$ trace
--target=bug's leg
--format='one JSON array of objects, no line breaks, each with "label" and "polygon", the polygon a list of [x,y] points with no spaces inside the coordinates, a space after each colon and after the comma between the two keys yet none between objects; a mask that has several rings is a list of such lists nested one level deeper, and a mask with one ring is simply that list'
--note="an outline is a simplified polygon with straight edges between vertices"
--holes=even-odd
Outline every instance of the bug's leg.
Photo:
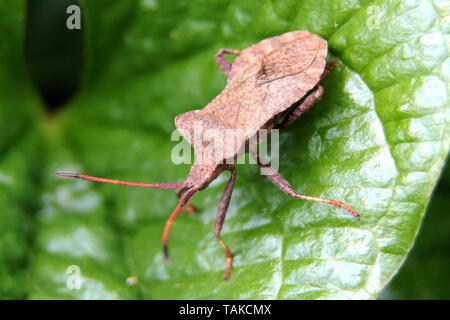
[{"label": "bug's leg", "polygon": [[[189,214],[193,214],[197,212],[198,210],[196,206],[189,202],[180,210],[183,211],[185,213]],[[180,200],[182,196],[185,192],[186,192],[187,188],[186,186],[179,188],[176,191],[176,195]]]},{"label": "bug's leg", "polygon": [[224,55],[225,54],[239,55],[241,51],[229,49],[220,48],[222,49],[219,49],[215,56],[216,61],[219,66],[224,74],[228,77],[229,73],[230,73],[232,64]]},{"label": "bug's leg", "polygon": [[226,258],[226,267],[223,278],[226,280],[229,278],[231,272],[232,266],[232,254],[228,247],[222,239],[220,233],[222,229],[227,211],[231,197],[236,177],[236,170],[234,167],[231,171],[231,175],[226,187],[222,195],[219,206],[217,212],[215,227],[215,235],[219,243],[222,247],[224,251]]},{"label": "bug's leg", "polygon": [[318,101],[321,97],[324,91],[322,86],[319,85],[317,89],[308,96],[294,109],[283,119],[281,123],[277,124],[274,128],[277,129],[281,129],[289,125],[299,118],[302,115]]},{"label": "bug's leg", "polygon": [[168,262],[170,261],[170,256],[167,244],[168,238],[172,224],[177,215],[181,210],[182,208],[189,200],[198,189],[194,188],[185,191],[185,192],[181,197],[179,203],[170,216],[166,223],[162,238],[162,242],[164,255],[165,260]]},{"label": "bug's leg", "polygon": [[180,197],[185,193],[188,188],[187,186],[183,186],[181,187],[176,189],[176,195],[178,198],[182,198]]},{"label": "bug's leg", "polygon": [[[275,126],[276,129],[281,129],[287,126],[295,121],[317,102],[323,94],[324,89],[319,84],[314,92],[304,99],[305,100],[294,109],[284,118],[282,122]],[[325,69],[320,77],[320,81],[324,79],[329,73],[335,64],[332,60],[325,68]]]},{"label": "bug's leg", "polygon": [[335,61],[330,61],[326,66],[321,76],[320,75],[320,80],[323,80],[329,73],[335,64],[336,64]]},{"label": "bug's leg", "polygon": [[287,194],[293,197],[305,200],[317,202],[330,204],[341,208],[352,214],[354,216],[359,219],[361,215],[351,208],[343,203],[336,200],[321,198],[313,197],[299,194],[294,191],[292,187],[286,179],[274,169],[260,160],[259,156],[256,155],[256,160],[259,166],[264,169],[267,176],[269,180],[273,183],[281,190]]}]

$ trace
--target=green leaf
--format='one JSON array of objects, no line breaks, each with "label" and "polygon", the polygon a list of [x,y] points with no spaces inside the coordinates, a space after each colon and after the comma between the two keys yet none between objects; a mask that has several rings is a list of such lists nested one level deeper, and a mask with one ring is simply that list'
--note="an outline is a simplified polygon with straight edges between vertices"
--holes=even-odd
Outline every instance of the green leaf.
[{"label": "green leaf", "polygon": [[450,222],[447,212],[450,202],[448,196],[450,184],[450,179],[447,177],[450,172],[450,167],[447,160],[446,168],[443,177],[439,183],[429,207],[428,212],[421,229],[416,244],[400,272],[388,286],[384,289],[380,298],[387,299],[450,299],[450,291],[447,285],[449,280],[448,267],[450,262],[449,247],[450,241],[448,233]]},{"label": "green leaf", "polygon": [[[1,158],[6,160],[17,152],[25,158],[24,171],[40,172],[34,183],[40,191],[23,188],[29,176],[23,173],[13,185],[19,197],[0,194],[0,206],[19,210],[0,216],[7,229],[14,231],[12,238],[0,237],[0,243],[14,243],[18,248],[1,260],[0,283],[11,283],[11,288],[1,294],[7,297],[82,299],[200,299],[335,299],[376,298],[400,267],[412,247],[432,192],[440,174],[449,148],[450,30],[448,22],[450,7],[444,0],[319,1],[315,0],[288,1],[167,1],[157,0],[127,1],[82,1],[85,61],[82,90],[58,115],[49,120],[32,112],[23,112],[25,121],[35,121],[40,135],[30,133],[29,144],[40,151],[6,149]],[[174,127],[173,118],[182,112],[203,107],[223,89],[226,80],[212,58],[220,47],[242,49],[265,38],[294,30],[310,30],[329,40],[330,60],[338,62],[323,82],[325,97],[294,125],[281,132],[280,171],[300,193],[342,200],[364,215],[359,221],[337,208],[290,198],[275,187],[252,165],[240,165],[235,188],[222,235],[234,254],[234,267],[230,281],[221,280],[226,258],[214,235],[215,211],[228,177],[225,173],[191,200],[201,211],[192,215],[180,214],[174,222],[169,242],[173,260],[171,265],[164,264],[160,241],[165,222],[178,201],[173,192],[97,184],[84,181],[60,180],[53,175],[56,170],[80,171],[93,175],[141,182],[182,181],[188,173],[188,165],[177,166],[170,161],[172,149],[178,142],[170,139]],[[5,21],[11,44],[0,44],[1,55],[13,57],[19,71],[24,63],[15,54],[21,51],[21,21]],[[1,113],[8,109],[3,102],[24,99],[21,88],[28,88],[26,76],[7,93],[15,99],[0,96]],[[7,134],[19,136],[20,121],[8,121],[8,114],[0,117]],[[11,276],[10,268],[20,263],[29,276]],[[72,289],[74,270],[78,270],[81,278],[81,289]],[[22,6],[14,10],[0,5],[4,13],[25,12]],[[43,163],[39,167],[29,154],[41,155]],[[11,73],[0,82],[10,86]],[[34,95],[24,105],[36,105]],[[39,206],[32,205],[31,198],[40,198]],[[27,290],[17,284],[27,280]],[[29,237],[30,250],[22,237]],[[35,226],[20,232],[28,224]]]}]

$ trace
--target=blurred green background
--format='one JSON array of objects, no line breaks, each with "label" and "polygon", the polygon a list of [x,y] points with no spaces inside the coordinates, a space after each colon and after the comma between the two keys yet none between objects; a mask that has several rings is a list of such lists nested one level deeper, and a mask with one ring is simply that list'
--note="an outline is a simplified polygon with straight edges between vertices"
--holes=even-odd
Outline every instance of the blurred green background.
[{"label": "blurred green background", "polygon": [[[380,91],[393,79],[401,84],[394,92],[405,92],[404,96],[387,95],[386,101],[402,101],[417,84],[418,89],[410,95],[420,95],[419,75],[428,73],[450,78],[448,51],[442,49],[439,36],[415,39],[398,52],[385,49],[381,34],[389,30],[396,40],[408,37],[410,28],[425,36],[429,30],[440,30],[448,47],[450,27],[439,24],[439,18],[450,14],[443,1],[302,1],[249,1],[244,4],[237,1],[180,1],[176,4],[154,0],[109,2],[105,1],[29,0],[0,4],[0,30],[7,40],[0,44],[2,70],[0,103],[3,137],[0,141],[0,207],[2,236],[0,240],[0,298],[62,299],[217,298],[299,298],[450,299],[449,279],[450,253],[450,165],[446,166],[433,195],[412,251],[390,283],[380,292],[408,252],[448,148],[448,135],[436,150],[425,149],[435,156],[428,181],[418,183],[417,206],[387,212],[388,230],[377,229],[386,208],[376,209],[388,197],[378,187],[368,183],[360,192],[344,191],[346,187],[358,188],[360,181],[353,178],[370,163],[370,154],[356,155],[354,161],[344,152],[354,144],[340,145],[347,137],[377,139],[377,135],[354,129],[357,125],[339,126],[371,104],[355,71]],[[287,176],[309,193],[334,195],[360,203],[365,215],[361,226],[335,210],[286,200],[259,177],[254,168],[244,169],[230,211],[229,231],[239,235],[230,241],[237,254],[237,266],[233,281],[248,280],[224,285],[220,278],[222,255],[214,240],[211,226],[216,205],[225,181],[221,179],[195,201],[206,211],[195,217],[182,216],[173,243],[176,265],[171,269],[162,263],[159,245],[160,228],[176,202],[174,195],[146,190],[121,191],[114,186],[95,186],[76,181],[59,181],[53,176],[56,169],[79,170],[114,178],[143,181],[170,181],[183,179],[189,168],[165,163],[175,142],[169,142],[174,115],[202,106],[223,88],[225,81],[211,57],[220,46],[244,47],[266,37],[297,29],[306,29],[331,39],[333,58],[350,66],[338,67],[324,87],[338,99],[328,93],[317,112],[307,116],[303,123],[306,129],[291,129],[282,141],[283,149],[299,152],[282,156],[281,166],[286,166]],[[396,257],[381,263],[373,258],[374,247],[349,258],[341,253],[349,243],[342,243],[332,251],[335,236],[341,239],[355,230],[381,232],[387,243],[385,252]],[[283,265],[286,287],[270,274],[278,274],[278,238],[315,228],[324,233],[301,236],[311,247],[296,246],[302,253],[297,265]],[[74,293],[63,288],[67,278],[66,267],[73,264],[81,265],[85,289]],[[71,4],[82,5],[82,30],[69,30],[64,27],[68,16],[66,9]],[[404,18],[412,27],[378,24],[366,17],[389,20],[390,15]],[[384,67],[356,70],[372,55]],[[427,129],[409,127],[395,138],[410,139],[411,130],[428,135]],[[385,52],[407,58],[405,63],[380,60]],[[314,250],[344,264],[331,267]],[[365,248],[363,233],[355,233],[355,248]],[[389,119],[380,114],[389,136],[389,120],[404,120],[404,115]],[[374,269],[383,267],[389,265],[375,281],[370,276]],[[371,170],[383,177],[388,170],[375,164]],[[331,235],[321,229],[324,225],[344,232]],[[364,114],[359,122],[369,127],[373,117]],[[433,110],[440,95],[423,103]],[[316,130],[333,126],[339,127],[315,135]],[[412,211],[412,215],[396,219],[395,215]],[[354,48],[355,52],[345,53],[340,46]],[[420,55],[421,64],[414,60],[416,47]],[[243,268],[269,261],[261,268]],[[308,283],[297,288],[292,284],[304,280]],[[300,228],[291,230],[281,219]],[[346,115],[338,106],[351,106]],[[448,116],[448,102],[440,101],[446,108],[443,114]],[[334,31],[348,21],[341,34]],[[420,118],[420,112],[414,109],[409,113]],[[334,178],[328,178],[324,171],[334,173]],[[364,35],[364,28],[373,30]],[[363,46],[372,43],[372,49]]]}]

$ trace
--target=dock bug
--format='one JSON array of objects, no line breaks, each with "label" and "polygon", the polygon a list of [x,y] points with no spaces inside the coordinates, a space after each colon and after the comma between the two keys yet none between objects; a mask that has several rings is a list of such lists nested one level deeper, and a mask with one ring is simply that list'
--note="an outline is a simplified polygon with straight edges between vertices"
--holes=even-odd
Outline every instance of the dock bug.
[{"label": "dock bug", "polygon": [[[180,115],[175,118],[176,127],[186,140],[193,145],[196,155],[196,159],[185,181],[170,183],[138,183],[107,179],[65,172],[56,172],[59,177],[74,178],[132,186],[166,189],[174,189],[180,200],[167,222],[162,237],[162,241],[165,259],[169,259],[167,240],[172,223],[177,215],[197,191],[205,189],[222,171],[230,171],[231,175],[223,193],[218,207],[215,228],[215,235],[226,256],[224,279],[228,279],[232,268],[232,254],[220,235],[236,178],[236,170],[232,160],[243,153],[250,152],[260,167],[265,170],[269,180],[285,193],[296,198],[329,204],[342,208],[358,218],[359,214],[348,206],[336,200],[312,197],[296,193],[290,184],[277,172],[261,160],[254,150],[259,141],[253,139],[260,129],[282,129],[293,122],[310,108],[324,94],[319,82],[329,71],[332,65],[326,66],[327,42],[315,34],[304,31],[293,31],[282,35],[266,39],[241,51],[220,48],[215,57],[218,64],[228,80],[225,89],[202,110],[194,110]],[[239,130],[236,143],[224,150],[224,139],[204,140],[193,130],[198,123],[202,124],[202,130],[212,129],[217,131],[219,135],[227,130]],[[225,53],[237,56],[233,63],[226,59]]]}]

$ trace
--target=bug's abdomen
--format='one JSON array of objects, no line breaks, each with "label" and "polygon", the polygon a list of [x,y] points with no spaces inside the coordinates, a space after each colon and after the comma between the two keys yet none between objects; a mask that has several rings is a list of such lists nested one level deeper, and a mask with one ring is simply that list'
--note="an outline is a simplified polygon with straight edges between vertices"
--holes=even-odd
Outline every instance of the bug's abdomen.
[{"label": "bug's abdomen", "polygon": [[[319,81],[325,67],[327,50],[327,42],[318,36],[304,31],[296,31],[272,38],[267,39],[243,51],[232,66],[231,73],[227,85],[223,91],[203,109],[189,112],[178,116],[175,120],[177,127],[181,133],[194,147],[196,154],[206,154],[212,159],[214,154],[222,154],[223,158],[218,160],[230,159],[240,153],[248,140],[257,134],[258,130],[265,127],[296,102],[303,98]],[[207,132],[212,132],[217,138],[212,138]],[[202,143],[195,143],[196,139]],[[199,125],[201,129],[195,130]],[[212,162],[217,162],[215,157]]]},{"label": "bug's abdomen", "polygon": [[[265,39],[256,44],[249,47],[242,51],[241,52],[234,62],[228,79],[230,80],[248,68],[250,65],[261,64],[263,57],[280,48],[287,43],[292,42],[301,43],[306,52],[311,48],[315,47],[325,51],[325,55],[326,57],[327,45],[326,41],[319,37],[319,36],[306,31],[292,31],[279,36]],[[307,59],[309,57],[303,57]]]}]

